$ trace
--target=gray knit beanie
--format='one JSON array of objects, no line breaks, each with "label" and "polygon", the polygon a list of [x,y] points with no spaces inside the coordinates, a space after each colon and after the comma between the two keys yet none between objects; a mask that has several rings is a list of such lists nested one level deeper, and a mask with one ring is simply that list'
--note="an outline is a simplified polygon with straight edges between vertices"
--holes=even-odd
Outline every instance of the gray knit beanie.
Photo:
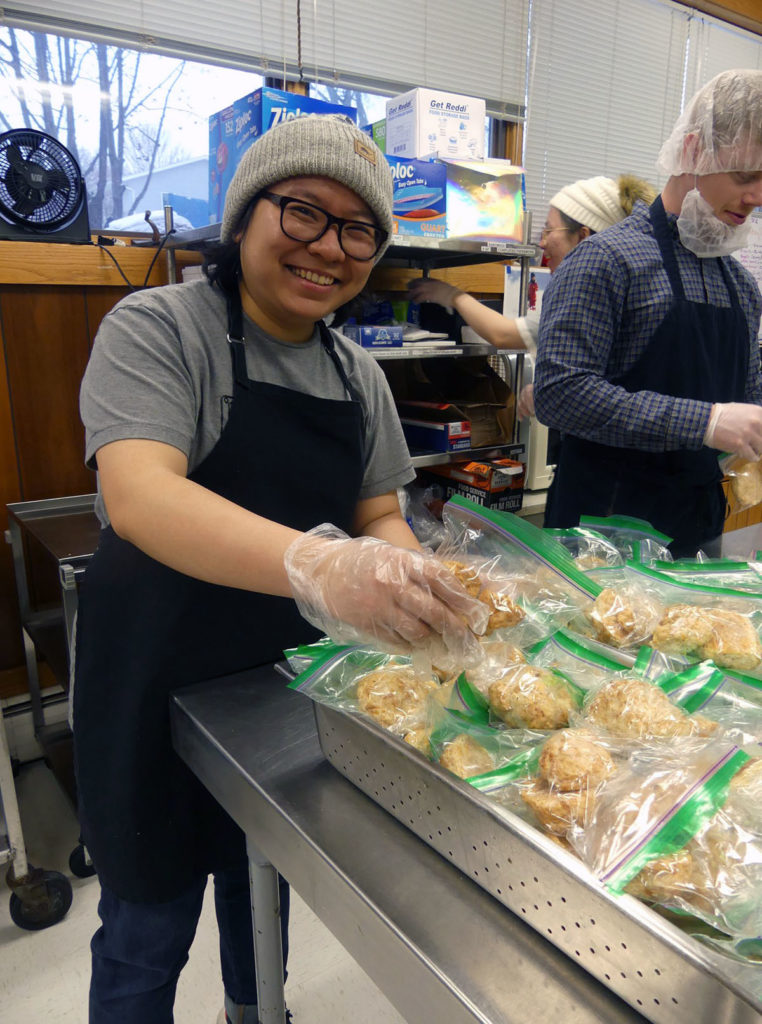
[{"label": "gray knit beanie", "polygon": [[[372,139],[344,115],[320,115],[296,118],[281,123],[265,132],[244,154],[227,191],[220,236],[222,242],[231,241],[250,202],[259,192],[268,186],[293,176],[325,176],[343,184],[365,201],[375,216],[379,226],[392,237],[392,175],[384,155]],[[388,242],[379,251],[376,259],[380,258]]]}]

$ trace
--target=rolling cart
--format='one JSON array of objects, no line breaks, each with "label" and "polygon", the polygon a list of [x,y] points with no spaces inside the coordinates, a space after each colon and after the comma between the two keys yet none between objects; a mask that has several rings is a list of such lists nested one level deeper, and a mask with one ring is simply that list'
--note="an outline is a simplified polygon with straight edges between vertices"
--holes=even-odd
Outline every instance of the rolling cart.
[{"label": "rolling cart", "polygon": [[[19,605],[34,732],[48,764],[70,799],[76,806],[71,731],[67,722],[49,723],[46,719],[37,664],[43,658],[66,693],[69,687],[70,648],[74,630],[79,584],[98,540],[100,526],[94,512],[95,494],[8,504],[9,525],[5,540],[11,545]],[[65,875],[29,866],[26,857],[9,752],[4,727],[0,728],[0,790],[6,826],[0,833],[0,863],[11,862],[7,877],[11,891],[11,916],[15,923],[25,929],[42,929],[62,919],[72,903],[71,885]],[[87,877],[95,873],[85,848],[80,842],[69,857],[69,868],[76,877]],[[54,598],[41,600],[37,595],[38,585],[32,565],[44,575],[55,572]]]}]

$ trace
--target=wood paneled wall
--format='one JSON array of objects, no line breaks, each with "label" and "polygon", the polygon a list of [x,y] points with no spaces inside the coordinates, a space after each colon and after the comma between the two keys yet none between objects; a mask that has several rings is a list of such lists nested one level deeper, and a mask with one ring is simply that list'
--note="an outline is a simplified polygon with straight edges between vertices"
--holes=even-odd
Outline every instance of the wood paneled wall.
[{"label": "wood paneled wall", "polygon": [[[100,320],[128,290],[111,258],[96,246],[0,241],[0,335],[3,357],[0,367],[0,518],[3,530],[7,529],[7,503],[94,492],[96,475],[84,467],[84,431],[78,413],[79,386]],[[26,691],[26,683],[16,591],[10,547],[0,544],[0,697]],[[111,250],[131,283],[142,285],[156,249],[121,245]],[[151,275],[150,285],[167,281],[167,263],[160,257]],[[49,583],[41,567],[34,580],[43,590]],[[182,262],[197,261],[197,256],[184,253]]]}]

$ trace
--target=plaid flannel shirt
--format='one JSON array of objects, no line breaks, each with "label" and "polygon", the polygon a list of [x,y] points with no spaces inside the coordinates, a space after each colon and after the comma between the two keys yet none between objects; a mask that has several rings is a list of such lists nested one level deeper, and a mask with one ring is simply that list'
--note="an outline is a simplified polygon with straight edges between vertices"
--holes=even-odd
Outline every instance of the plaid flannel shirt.
[{"label": "plaid flannel shirt", "polygon": [[[712,404],[707,402],[678,398],[649,391],[630,392],[611,382],[629,371],[644,353],[653,334],[669,310],[673,295],[645,203],[637,202],[630,217],[574,247],[551,278],[543,300],[534,387],[534,399],[538,419],[549,426],[598,443],[655,452],[702,447]],[[677,261],[687,300],[729,307],[730,297],[717,259],[700,259],[680,244],[674,215],[668,215]],[[732,277],[748,327],[749,368],[744,401],[762,405],[762,382],[758,336],[762,298],[753,277],[732,257],[721,258]]]}]

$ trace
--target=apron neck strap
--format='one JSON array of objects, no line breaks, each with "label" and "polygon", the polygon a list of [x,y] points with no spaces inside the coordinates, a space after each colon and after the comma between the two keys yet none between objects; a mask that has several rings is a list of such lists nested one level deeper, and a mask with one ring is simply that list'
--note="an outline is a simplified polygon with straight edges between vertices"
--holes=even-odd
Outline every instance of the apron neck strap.
[{"label": "apron neck strap", "polygon": [[661,195],[659,195],[650,206],[649,213],[656,240],[659,246],[665,269],[668,275],[673,293],[677,299],[685,299],[685,294],[676,259],[674,244]]},{"label": "apron neck strap", "polygon": [[[227,339],[231,346],[234,370],[237,380],[244,382],[247,378],[244,345],[243,312],[239,293],[237,291],[226,294],[227,320]],[[348,396],[363,408],[363,404],[357,390],[350,382],[340,358],[336,351],[333,336],[322,319],[317,324],[322,346],[332,361]]]}]

